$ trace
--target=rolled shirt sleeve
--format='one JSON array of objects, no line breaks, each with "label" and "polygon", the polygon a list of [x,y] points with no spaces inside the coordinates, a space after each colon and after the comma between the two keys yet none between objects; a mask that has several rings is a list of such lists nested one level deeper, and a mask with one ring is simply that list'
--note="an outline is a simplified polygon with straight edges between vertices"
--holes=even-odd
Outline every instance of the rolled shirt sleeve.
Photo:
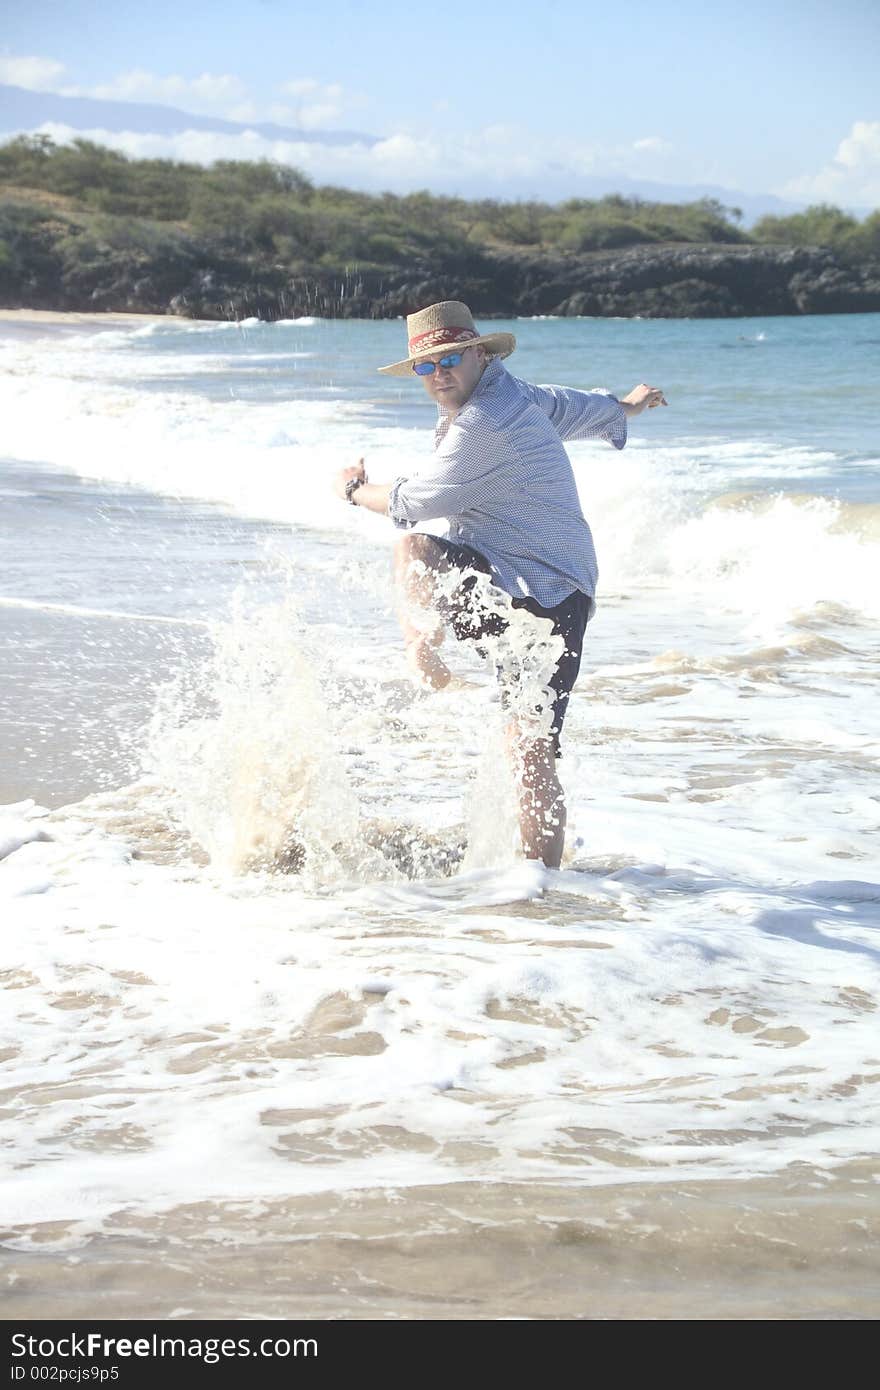
[{"label": "rolled shirt sleeve", "polygon": [[401,478],[396,480],[392,486],[388,506],[388,514],[394,525],[399,529],[405,530],[412,529],[417,523],[407,519],[402,515],[398,498],[400,486],[408,480]]}]

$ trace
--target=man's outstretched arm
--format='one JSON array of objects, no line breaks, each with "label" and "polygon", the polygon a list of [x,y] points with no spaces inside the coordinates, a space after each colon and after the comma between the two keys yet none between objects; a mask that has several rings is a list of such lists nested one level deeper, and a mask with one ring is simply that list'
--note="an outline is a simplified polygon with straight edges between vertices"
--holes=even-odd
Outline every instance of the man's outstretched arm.
[{"label": "man's outstretched arm", "polygon": [[625,396],[620,398],[600,390],[586,391],[574,388],[550,385],[542,387],[519,379],[519,384],[526,396],[546,414],[564,441],[579,439],[604,439],[620,450],[626,444],[628,419],[641,413],[644,409],[667,404],[661,388],[641,383]]}]

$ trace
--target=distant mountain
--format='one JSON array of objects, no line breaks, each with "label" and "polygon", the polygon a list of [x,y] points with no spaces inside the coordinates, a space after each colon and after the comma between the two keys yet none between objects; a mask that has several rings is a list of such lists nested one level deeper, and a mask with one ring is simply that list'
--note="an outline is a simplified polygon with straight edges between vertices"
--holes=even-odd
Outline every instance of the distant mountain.
[{"label": "distant mountain", "polygon": [[31,91],[14,86],[0,84],[0,131],[7,136],[34,129],[45,122],[53,122],[84,131],[99,129],[115,133],[126,131],[141,134],[174,135],[190,130],[236,135],[252,130],[268,139],[336,145],[362,144],[368,147],[378,143],[377,137],[349,131],[306,130],[269,123],[243,123],[188,113],[165,105],[103,100]]},{"label": "distant mountain", "polygon": [[[186,131],[201,131],[238,136],[250,131],[272,140],[338,147],[359,145],[368,149],[380,143],[382,137],[359,132],[335,130],[308,130],[264,122],[244,123],[188,113],[165,105],[115,101],[36,92],[0,83],[0,140],[34,130],[49,121],[83,132],[98,131],[174,136]],[[576,175],[562,165],[550,163],[539,175],[497,176],[478,171],[436,177],[430,181],[430,191],[467,197],[492,197],[504,200],[533,199],[554,202],[574,197],[597,198],[613,193],[660,202],[675,203],[711,198],[742,211],[744,227],[766,214],[788,215],[803,210],[805,203],[785,201],[771,194],[753,194],[712,185],[673,185],[611,173],[591,176]],[[367,191],[378,191],[380,187],[412,192],[387,169],[374,178],[365,166],[362,175],[336,176],[338,182]],[[411,189],[426,186],[427,180],[416,180]],[[868,209],[848,209],[862,216]]]}]

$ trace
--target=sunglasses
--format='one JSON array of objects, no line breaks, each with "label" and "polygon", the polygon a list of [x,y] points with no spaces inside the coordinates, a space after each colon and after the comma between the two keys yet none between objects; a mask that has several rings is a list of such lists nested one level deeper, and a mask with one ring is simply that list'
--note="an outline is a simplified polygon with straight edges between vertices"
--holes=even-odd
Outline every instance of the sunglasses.
[{"label": "sunglasses", "polygon": [[444,369],[450,369],[458,366],[463,359],[463,352],[453,352],[444,356],[436,363],[432,361],[426,361],[413,363],[413,372],[420,376],[427,376],[433,374],[438,366]]}]

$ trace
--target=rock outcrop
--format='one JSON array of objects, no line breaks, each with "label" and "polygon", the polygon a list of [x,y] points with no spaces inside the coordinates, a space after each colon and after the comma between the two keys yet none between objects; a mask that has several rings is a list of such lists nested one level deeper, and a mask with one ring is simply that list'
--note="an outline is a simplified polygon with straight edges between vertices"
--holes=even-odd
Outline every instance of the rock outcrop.
[{"label": "rock outcrop", "polygon": [[247,285],[228,280],[222,274],[203,270],[169,302],[170,311],[200,317],[239,317],[250,314],[271,318],[315,314],[330,317],[384,318],[402,316],[427,303],[446,298],[463,298],[483,318],[540,315],[664,318],[696,318],[880,311],[880,262],[859,266],[844,263],[831,249],[678,245],[645,247],[581,256],[484,252],[440,266],[422,264],[382,271],[347,268],[344,272],[286,275],[280,266]]},{"label": "rock outcrop", "polygon": [[735,244],[720,245],[664,244],[585,254],[477,248],[439,263],[414,263],[389,267],[292,268],[181,235],[154,245],[93,247],[88,255],[70,256],[70,243],[45,223],[23,235],[0,261],[0,306],[81,311],[138,311],[206,319],[279,318],[312,314],[328,317],[393,318],[441,298],[463,298],[482,319],[536,315],[693,318],[880,311],[880,261],[853,264],[829,249]]}]

